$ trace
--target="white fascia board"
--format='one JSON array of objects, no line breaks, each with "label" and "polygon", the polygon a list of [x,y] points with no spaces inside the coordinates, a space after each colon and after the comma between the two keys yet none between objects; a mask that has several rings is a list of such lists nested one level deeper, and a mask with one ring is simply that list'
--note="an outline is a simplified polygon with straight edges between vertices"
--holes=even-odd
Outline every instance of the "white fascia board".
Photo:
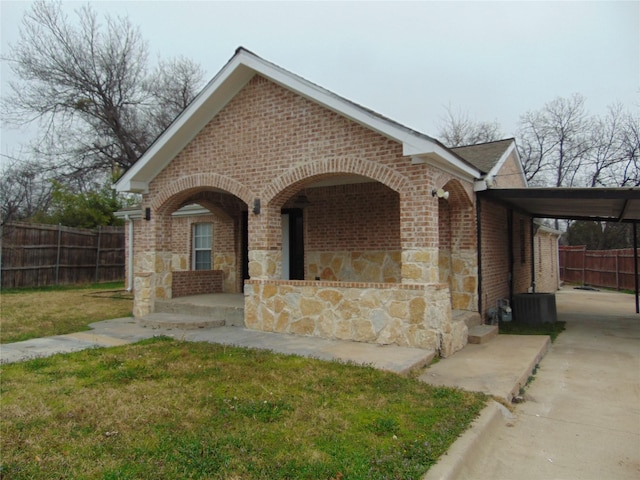
[{"label": "white fascia board", "polygon": [[149,148],[143,155],[118,181],[114,187],[119,191],[124,192],[131,191],[139,193],[148,191],[148,185],[170,162],[233,97],[242,89],[255,74],[251,69],[243,68],[237,57],[231,60],[194,100],[161,135]]},{"label": "white fascia board", "polygon": [[442,146],[434,142],[424,139],[420,145],[403,143],[403,155],[410,156],[412,164],[431,163],[440,168],[463,178],[473,180],[481,177],[481,172],[472,166],[460,159]]},{"label": "white fascia board", "polygon": [[117,218],[134,220],[142,218],[142,209],[139,207],[131,207],[125,208],[114,212],[114,216]]},{"label": "white fascia board", "polygon": [[253,55],[247,55],[243,62],[248,66],[275,83],[302,96],[307,99],[337,113],[386,137],[403,144],[417,138],[424,141],[423,138],[404,129],[366,109],[348,101],[341,97],[327,90],[281,68]]},{"label": "white fascia board", "polygon": [[117,182],[115,188],[119,191],[147,192],[150,181],[165,168],[168,164],[200,131],[249,81],[256,73],[314,102],[403,145],[404,156],[428,157],[442,163],[450,163],[453,169],[474,178],[479,177],[479,172],[424,135],[414,132],[344,99],[306,80],[256,56],[245,50],[240,50],[196,98],[192,103],[129,170]]},{"label": "white fascia board", "polygon": [[420,159],[427,157],[438,162],[439,166],[450,164],[448,171],[453,170],[467,178],[478,178],[482,173],[464,162],[433,140],[374,113],[306,80],[260,58],[247,53],[244,63],[272,81],[287,89],[344,117],[380,134],[385,137],[402,144],[403,148],[403,155],[411,158],[412,163],[420,163]]}]

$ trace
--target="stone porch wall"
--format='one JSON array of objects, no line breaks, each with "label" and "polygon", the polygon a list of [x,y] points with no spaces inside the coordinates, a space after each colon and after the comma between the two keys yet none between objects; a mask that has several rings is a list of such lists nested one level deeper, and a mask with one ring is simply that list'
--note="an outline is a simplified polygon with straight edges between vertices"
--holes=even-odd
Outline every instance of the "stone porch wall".
[{"label": "stone porch wall", "polygon": [[397,284],[324,282],[269,280],[247,280],[245,284],[245,323],[247,328],[270,332],[286,333],[379,344],[387,344],[437,350],[442,356],[448,356],[463,347],[467,340],[467,328],[464,322],[452,321],[448,286],[440,284]]},{"label": "stone porch wall", "polygon": [[313,251],[306,254],[308,278],[313,279],[318,278],[323,281],[369,282],[380,283],[401,283],[401,269],[400,265],[401,251],[343,251],[327,252]]}]

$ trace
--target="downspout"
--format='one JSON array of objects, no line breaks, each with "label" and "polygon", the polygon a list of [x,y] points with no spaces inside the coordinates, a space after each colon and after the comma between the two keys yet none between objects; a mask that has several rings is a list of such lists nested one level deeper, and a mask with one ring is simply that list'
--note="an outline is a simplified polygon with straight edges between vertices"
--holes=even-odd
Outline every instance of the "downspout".
[{"label": "downspout", "polygon": [[531,269],[532,289],[532,293],[536,293],[536,276],[535,253],[535,241],[534,224],[534,220],[532,217],[530,220],[530,234],[531,256]]},{"label": "downspout", "polygon": [[134,234],[133,221],[128,214],[125,215],[125,219],[128,223],[128,240],[129,238],[128,247],[128,256],[127,261],[128,265],[127,272],[127,287],[126,291],[130,293],[133,289],[133,236]]},{"label": "downspout", "polygon": [[557,235],[556,238],[556,269],[557,279],[556,290],[559,290],[561,286],[560,269],[560,249],[559,251],[561,235]]},{"label": "downspout", "polygon": [[634,221],[633,226],[633,235],[634,257],[634,266],[635,288],[635,296],[636,310],[636,314],[640,314],[639,286],[638,257],[638,245],[637,226],[637,222]]},{"label": "downspout", "polygon": [[482,243],[481,212],[481,200],[479,196],[476,196],[476,206],[477,228],[477,274],[478,280],[477,284],[478,300],[478,312],[484,320],[483,310],[482,295]]},{"label": "downspout", "polygon": [[513,231],[514,227],[513,214],[513,210],[509,209],[507,219],[508,241],[508,254],[509,276],[508,280],[509,296],[509,300],[513,305],[513,300],[514,290],[513,286],[514,270],[515,266],[514,265],[515,262],[513,248],[514,250]]}]

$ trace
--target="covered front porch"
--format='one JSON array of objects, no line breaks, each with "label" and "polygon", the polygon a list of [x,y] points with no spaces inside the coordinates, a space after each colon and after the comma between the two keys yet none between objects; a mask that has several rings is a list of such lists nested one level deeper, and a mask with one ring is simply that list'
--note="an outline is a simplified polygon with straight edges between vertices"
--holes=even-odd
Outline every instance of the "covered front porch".
[{"label": "covered front porch", "polygon": [[143,323],[154,328],[172,328],[186,330],[225,326],[243,327],[267,332],[351,341],[361,343],[415,347],[433,351],[442,356],[448,356],[467,344],[467,328],[480,322],[478,313],[450,309],[449,289],[443,284],[350,283],[333,281],[248,280],[243,294],[231,293],[214,293],[185,296],[164,300],[157,300],[155,312],[141,318]]}]

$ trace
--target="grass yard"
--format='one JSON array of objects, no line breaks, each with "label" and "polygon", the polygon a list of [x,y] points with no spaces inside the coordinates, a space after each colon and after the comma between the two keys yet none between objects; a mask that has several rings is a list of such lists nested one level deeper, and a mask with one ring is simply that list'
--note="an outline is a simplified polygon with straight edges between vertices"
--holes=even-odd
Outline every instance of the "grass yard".
[{"label": "grass yard", "polygon": [[132,311],[132,296],[125,291],[123,282],[100,284],[83,287],[72,286],[66,287],[48,287],[33,289],[21,289],[3,290],[0,294],[0,343],[15,342],[35,338],[76,332],[88,329],[88,324],[97,321],[130,316]]},{"label": "grass yard", "polygon": [[345,479],[419,479],[480,412],[486,403],[483,395],[429,386],[419,381],[370,368],[210,344],[182,342],[162,337],[128,346],[90,350],[1,366],[0,425],[1,477],[15,479]]}]

